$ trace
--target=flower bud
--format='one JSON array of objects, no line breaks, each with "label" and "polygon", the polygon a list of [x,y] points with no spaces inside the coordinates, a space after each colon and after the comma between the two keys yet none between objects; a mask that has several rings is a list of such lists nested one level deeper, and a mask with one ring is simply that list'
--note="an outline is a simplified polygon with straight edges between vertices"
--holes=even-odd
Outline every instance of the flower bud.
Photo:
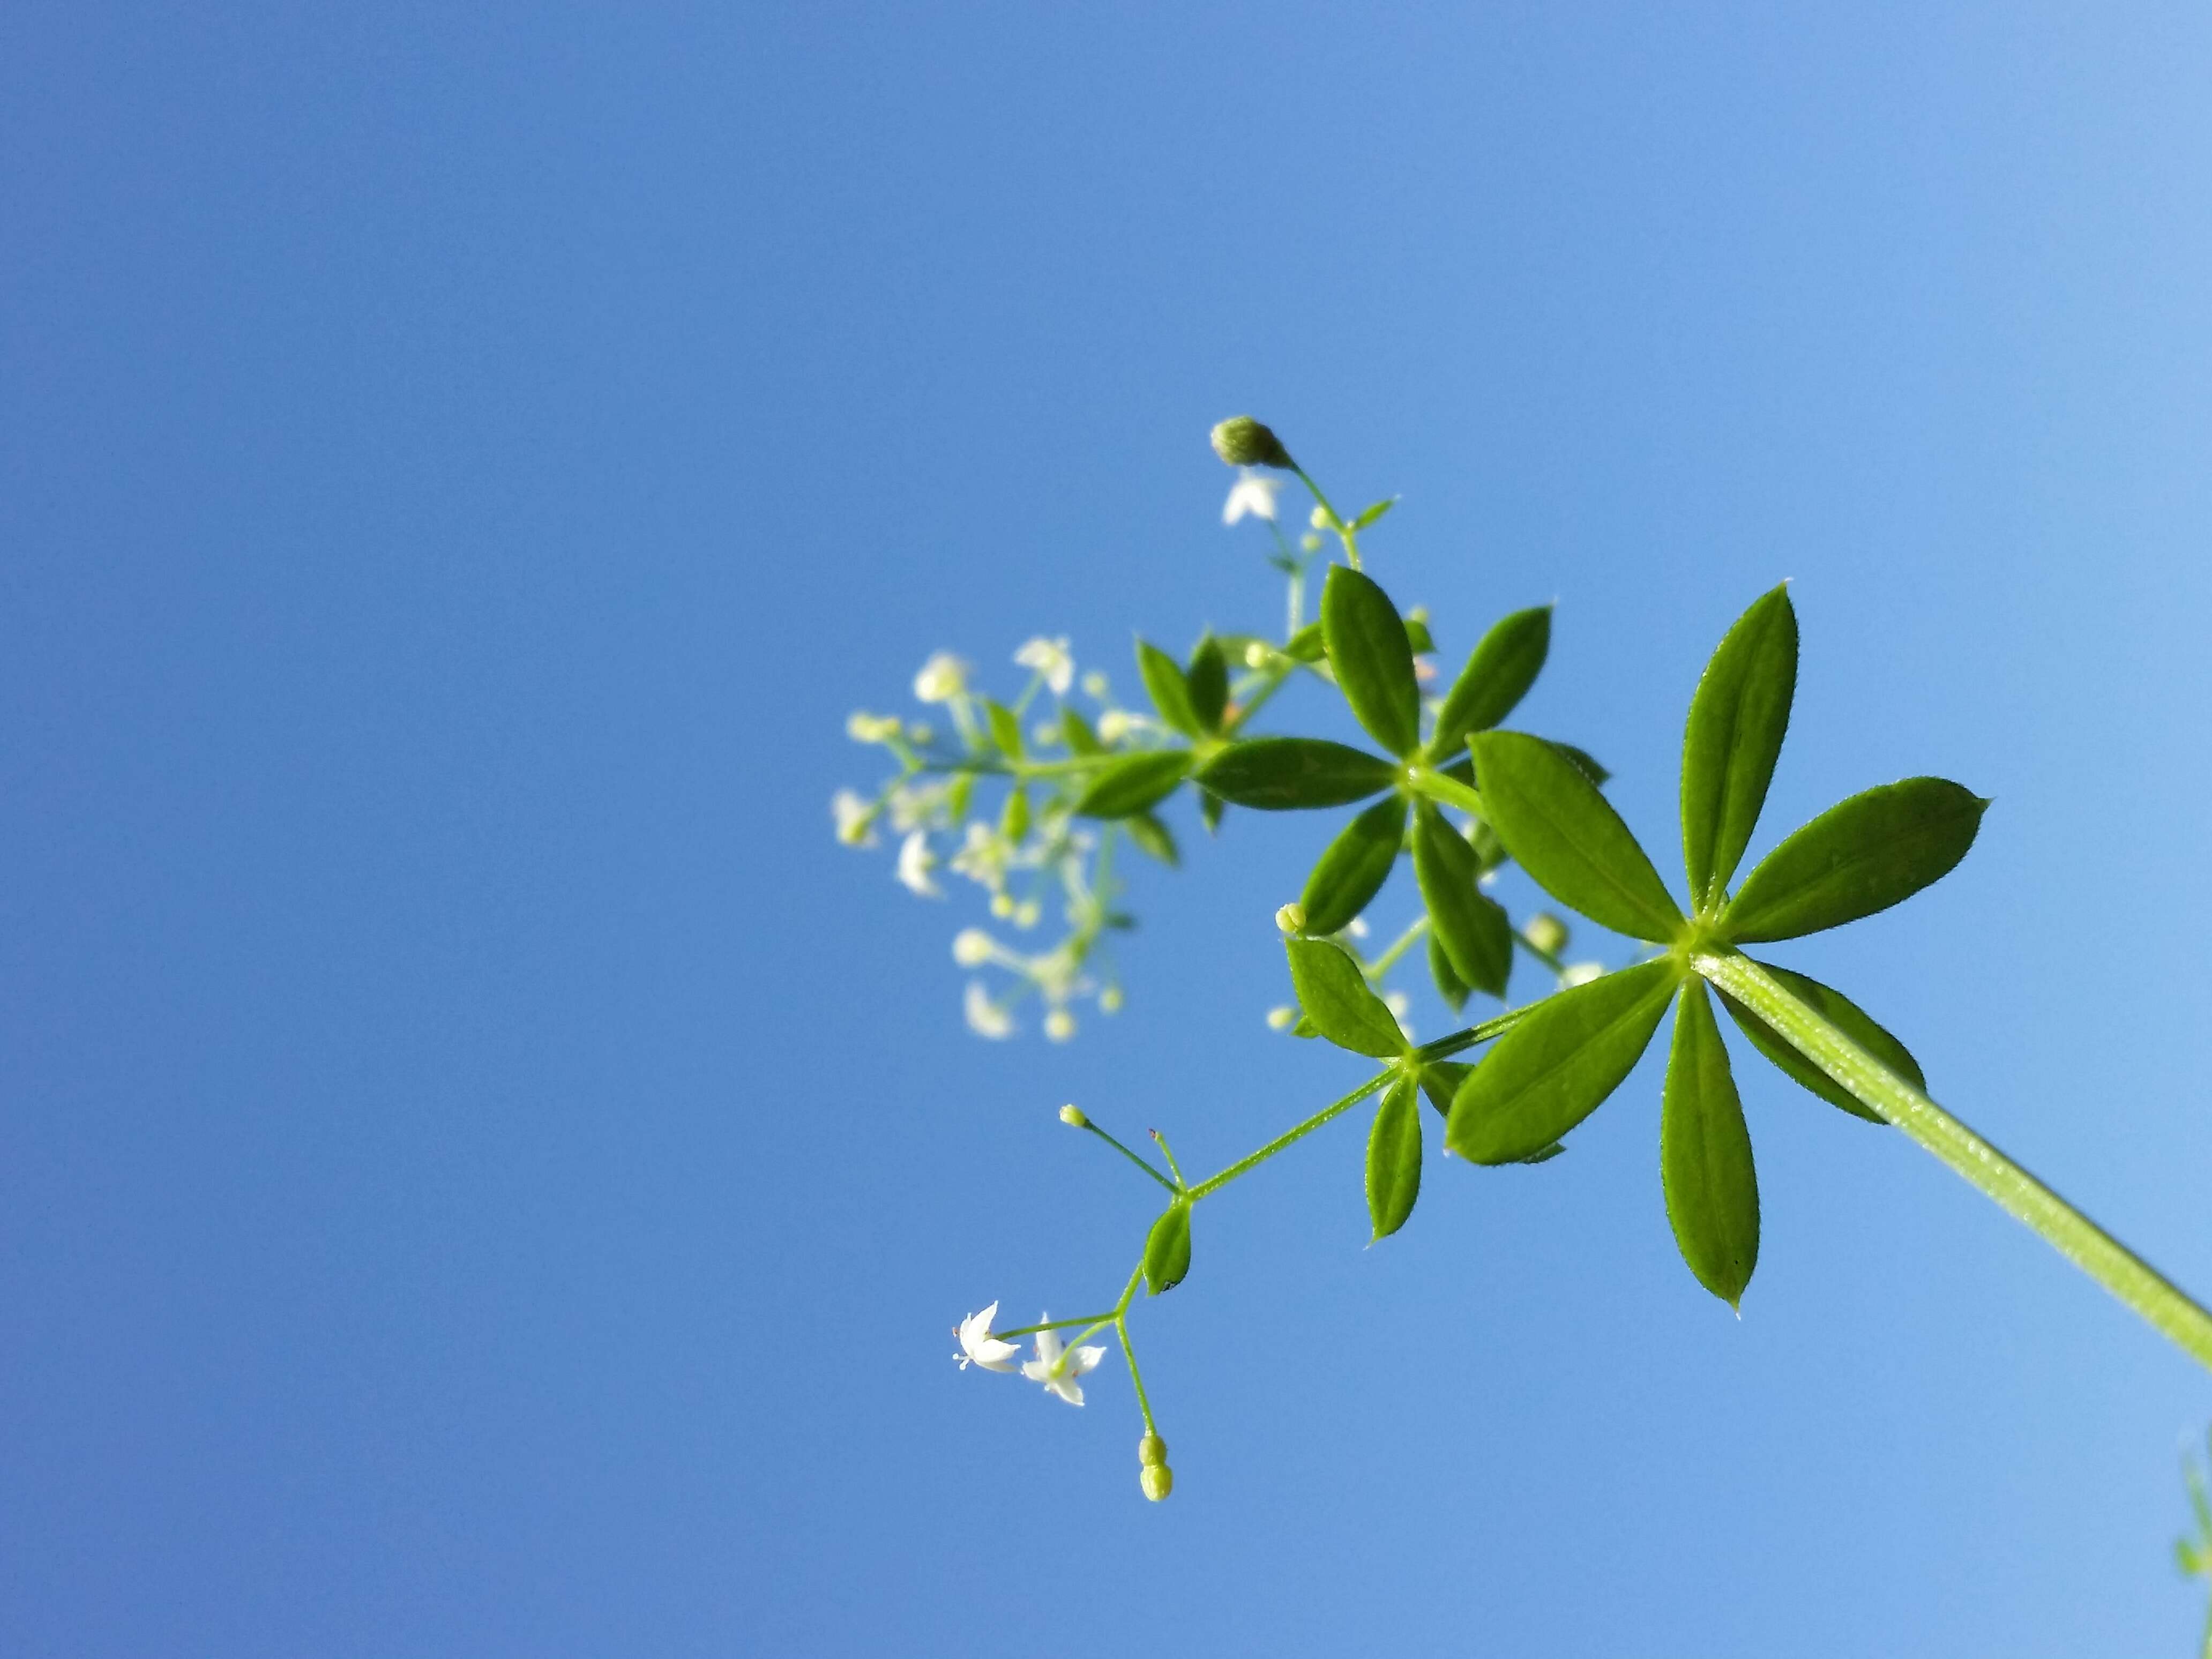
[{"label": "flower bud", "polygon": [[1076,1022],[1073,1016],[1064,1008],[1054,1008],[1048,1013],[1043,1022],[1043,1031],[1048,1041],[1061,1042],[1070,1040],[1076,1032]]},{"label": "flower bud", "polygon": [[1525,937],[1538,950],[1550,955],[1556,955],[1565,949],[1570,939],[1569,929],[1559,917],[1547,912],[1540,912],[1529,920],[1523,930]]},{"label": "flower bud", "polygon": [[963,967],[978,967],[990,961],[996,950],[995,943],[988,933],[980,928],[969,927],[961,931],[953,940],[952,952],[957,963]]},{"label": "flower bud", "polygon": [[1278,1031],[1287,1030],[1297,1021],[1299,1010],[1291,1006],[1279,1006],[1269,1010],[1267,1015],[1267,1023],[1270,1028]]},{"label": "flower bud", "polygon": [[1219,422],[1211,431],[1211,444],[1224,464],[1239,466],[1262,465],[1290,470],[1294,463],[1271,428],[1246,415]]},{"label": "flower bud", "polygon": [[1140,1486],[1146,1498],[1153,1502],[1164,1501],[1170,1495],[1173,1487],[1172,1470],[1164,1464],[1146,1466],[1140,1472]]},{"label": "flower bud", "polygon": [[1287,934],[1294,934],[1303,931],[1306,922],[1306,915],[1301,904],[1291,902],[1279,908],[1274,919],[1279,930]]},{"label": "flower bud", "polygon": [[1118,1012],[1124,1005],[1124,994],[1121,987],[1117,985],[1109,985],[1103,988],[1098,995],[1098,1005],[1102,1012],[1109,1014]]},{"label": "flower bud", "polygon": [[1566,964],[1559,975],[1561,989],[1570,989],[1590,983],[1603,976],[1606,970],[1601,963],[1594,961]]},{"label": "flower bud", "polygon": [[1165,1441],[1155,1432],[1149,1431],[1140,1438],[1139,1449],[1139,1464],[1146,1468],[1164,1466],[1167,1459],[1167,1448]]},{"label": "flower bud", "polygon": [[1089,1121],[1086,1115],[1076,1105],[1069,1103],[1062,1106],[1058,1113],[1060,1121],[1070,1127],[1079,1129],[1088,1127]]},{"label": "flower bud", "polygon": [[1326,507],[1317,504],[1311,509],[1309,517],[1310,526],[1316,532],[1333,528],[1334,524],[1334,517]]}]

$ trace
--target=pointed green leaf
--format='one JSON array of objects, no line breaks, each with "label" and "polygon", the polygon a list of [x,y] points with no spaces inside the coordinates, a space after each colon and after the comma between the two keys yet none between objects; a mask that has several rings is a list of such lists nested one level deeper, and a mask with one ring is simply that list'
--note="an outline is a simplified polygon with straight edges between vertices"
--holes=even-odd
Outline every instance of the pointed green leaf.
[{"label": "pointed green leaf", "polygon": [[1374,1241],[1393,1234],[1403,1225],[1414,1206],[1421,1181],[1422,1131],[1419,1120],[1419,1093],[1411,1077],[1400,1075],[1387,1088],[1371,1127],[1367,1153],[1365,1184]]},{"label": "pointed green leaf", "polygon": [[1462,1009],[1473,989],[1459,977],[1432,927],[1427,943],[1426,951],[1429,968],[1439,994],[1455,1015]]},{"label": "pointed green leaf", "polygon": [[1363,574],[1343,566],[1330,567],[1322,598],[1322,621],[1330,662],[1340,689],[1357,719],[1383,747],[1400,757],[1412,755],[1419,743],[1419,697],[1409,639],[1398,611],[1381,587]]},{"label": "pointed green leaf", "polygon": [[1680,969],[1672,959],[1664,959],[1613,973],[1543,1000],[1499,1039],[1490,1054],[1469,1073],[1455,1097],[1448,1124],[1447,1145],[1473,1163],[1493,1164],[1525,1160],[1558,1141],[1599,1106],[1626,1077],[1644,1051],[1676,988]]},{"label": "pointed green leaf", "polygon": [[1617,933],[1655,942],[1670,943],[1685,926],[1680,913],[1647,856],[1616,812],[1580,769],[1555,745],[1517,732],[1476,733],[1470,740],[1486,815],[1516,861],[1553,896]]},{"label": "pointed green leaf", "polygon": [[1431,653],[1435,648],[1431,634],[1426,621],[1419,616],[1408,614],[1403,619],[1410,648],[1416,656]]},{"label": "pointed green leaf", "polygon": [[1204,731],[1213,733],[1219,730],[1227,702],[1229,671],[1227,659],[1219,641],[1209,633],[1194,648],[1184,678],[1194,715]]},{"label": "pointed green leaf", "polygon": [[1472,847],[1428,801],[1423,800],[1416,812],[1413,839],[1416,877],[1434,933],[1458,978],[1467,985],[1499,998],[1504,995],[1513,955],[1512,928],[1502,908],[1479,890],[1480,861]]},{"label": "pointed green leaf", "polygon": [[1172,834],[1166,824],[1151,812],[1141,812],[1128,816],[1122,823],[1133,842],[1141,850],[1159,861],[1172,867],[1180,866],[1179,852]]},{"label": "pointed green leaf", "polygon": [[1684,848],[1692,908],[1700,909],[1725,892],[1756,824],[1786,732],[1794,694],[1799,632],[1786,586],[1776,587],[1752,605],[1734,624],[1715,651],[1693,696],[1686,730],[1680,788]]},{"label": "pointed green leaf", "polygon": [[1191,756],[1183,750],[1129,754],[1099,769],[1075,804],[1073,811],[1082,816],[1107,819],[1121,818],[1148,809],[1173,792],[1188,769]]},{"label": "pointed green leaf", "polygon": [[1200,789],[1199,793],[1201,822],[1210,836],[1217,833],[1225,805],[1221,797],[1207,790]]},{"label": "pointed green leaf", "polygon": [[1079,712],[1073,707],[1063,704],[1059,719],[1061,736],[1071,753],[1079,756],[1087,756],[1102,752],[1103,747],[1090,724]]},{"label": "pointed green leaf", "polygon": [[1228,744],[1198,770],[1197,780],[1207,789],[1232,803],[1263,810],[1291,810],[1346,805],[1377,793],[1395,782],[1398,770],[1389,761],[1325,738],[1265,738]]},{"label": "pointed green leaf", "polygon": [[1421,1088],[1437,1109],[1448,1116],[1458,1088],[1474,1068],[1470,1063],[1443,1060],[1425,1062],[1422,1066],[1420,1075]]},{"label": "pointed green leaf", "polygon": [[[1924,1094],[1927,1084],[1919,1065],[1903,1044],[1842,994],[1808,976],[1762,962],[1758,965],[1890,1071]],[[1760,1053],[1804,1088],[1851,1115],[1875,1123],[1887,1123],[1881,1115],[1855,1097],[1792,1046],[1750,1009],[1720,990],[1721,1000],[1745,1036]]]},{"label": "pointed green leaf", "polygon": [[1869,789],[1832,807],[1787,838],[1753,871],[1719,919],[1726,937],[1735,942],[1768,941],[1797,937],[1846,923],[1893,906],[1945,875],[1970,849],[1988,802],[1947,780],[1923,776]]},{"label": "pointed green leaf", "polygon": [[1393,868],[1404,836],[1407,807],[1404,798],[1394,793],[1357,816],[1332,842],[1311,872],[1299,902],[1306,915],[1306,930],[1316,934],[1335,933],[1357,917],[1380,890]]},{"label": "pointed green leaf", "polygon": [[1751,1143],[1724,1045],[1702,980],[1692,975],[1680,999],[1662,1101],[1662,1170],[1668,1213],[1681,1255],[1702,1285],[1733,1307],[1737,1306],[1755,1268],[1759,1234],[1759,1211]]},{"label": "pointed green leaf", "polygon": [[1488,730],[1501,722],[1521,701],[1539,674],[1547,654],[1552,611],[1548,605],[1512,613],[1494,624],[1480,642],[1443,702],[1428,752],[1439,758],[1455,753],[1469,732]]},{"label": "pointed green leaf", "polygon": [[1285,654],[1298,662],[1310,664],[1322,660],[1326,653],[1326,645],[1321,623],[1317,622],[1306,624],[1291,635],[1281,648]]},{"label": "pointed green leaf", "polygon": [[1203,729],[1194,707],[1190,689],[1183,670],[1170,656],[1140,638],[1136,646],[1140,674],[1151,698],[1162,720],[1173,729],[1191,736],[1201,735]]},{"label": "pointed green leaf", "polygon": [[1009,842],[1018,845],[1026,838],[1031,822],[1030,802],[1026,787],[1018,785],[1009,793],[1003,807],[1000,822],[1000,833]]},{"label": "pointed green leaf", "polygon": [[1360,512],[1352,521],[1351,527],[1355,532],[1366,528],[1380,520],[1398,502],[1399,497],[1394,496],[1372,503]]},{"label": "pointed green leaf", "polygon": [[985,698],[984,704],[993,743],[1010,759],[1020,759],[1024,753],[1019,719],[1012,709],[994,699]]},{"label": "pointed green leaf", "polygon": [[1349,954],[1336,945],[1322,939],[1294,938],[1285,940],[1291,977],[1299,1004],[1322,1035],[1340,1048],[1376,1058],[1394,1059],[1407,1050],[1407,1044],[1394,1016],[1369,986],[1360,969]]},{"label": "pointed green leaf", "polygon": [[1159,1295],[1180,1284],[1188,1273],[1191,1260],[1190,1204],[1187,1199],[1177,1199],[1156,1221],[1149,1233],[1143,1259],[1143,1270],[1150,1295]]}]

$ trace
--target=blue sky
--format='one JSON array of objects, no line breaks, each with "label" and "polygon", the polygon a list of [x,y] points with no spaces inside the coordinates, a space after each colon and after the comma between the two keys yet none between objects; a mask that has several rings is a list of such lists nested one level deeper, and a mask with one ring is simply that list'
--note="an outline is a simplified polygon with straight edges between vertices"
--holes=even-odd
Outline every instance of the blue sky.
[{"label": "blue sky", "polygon": [[830,792],[874,780],[844,716],[896,705],[933,649],[988,666],[1042,630],[1131,682],[1128,639],[1267,624],[1279,602],[1255,537],[1223,530],[1211,422],[1260,413],[1341,498],[1402,493],[1370,566],[1458,654],[1502,611],[1557,600],[1553,659],[1526,716],[1612,765],[1613,799],[1670,866],[1675,744],[1704,656],[1744,603],[1790,577],[1805,637],[1796,721],[1758,842],[1868,783],[1937,772],[1996,800],[1960,872],[1903,910],[1775,954],[1849,990],[1914,1047],[1936,1095],[2175,1275],[2212,1291],[2202,1005],[2212,456],[2212,24],[2197,7],[1440,7],[145,9],[20,4],[0,24],[0,1647],[33,1654],[954,1654],[1002,1644],[1199,1653],[2184,1653],[2203,1611],[2167,1556],[2184,1514],[2175,1448],[2212,1415],[2204,1376],[1901,1138],[1848,1121],[1739,1055],[1766,1209],[1763,1261],[1739,1323],[1674,1259],[1656,1182],[1656,1071],[1648,1066],[1543,1170],[1439,1169],[1406,1232],[1368,1251],[1355,1118],[1201,1211],[1195,1272],[1139,1328],[1180,1484],[1166,1505],[1138,1498],[1127,1383],[1103,1371],[1083,1413],[949,1364],[951,1322],[987,1302],[1068,1310],[1118,1286],[1150,1213],[1145,1189],[1052,1119],[1063,1099],[1212,1167],[1358,1080],[1355,1066],[1264,1029],[1285,987],[1269,915],[1297,890],[1321,829],[1245,815],[1176,872],[1133,877],[1126,1012],[1063,1047],[968,1036],[948,941],[979,908],[919,902],[828,833]]}]

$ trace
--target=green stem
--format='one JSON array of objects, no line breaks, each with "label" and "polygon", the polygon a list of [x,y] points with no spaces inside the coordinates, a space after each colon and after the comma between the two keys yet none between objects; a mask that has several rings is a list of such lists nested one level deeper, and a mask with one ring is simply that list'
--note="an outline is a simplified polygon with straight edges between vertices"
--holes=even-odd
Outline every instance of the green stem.
[{"label": "green stem", "polygon": [[1429,767],[1416,766],[1408,769],[1407,781],[1415,791],[1432,799],[1487,819],[1487,813],[1481,796],[1475,789]]},{"label": "green stem", "polygon": [[1321,506],[1344,547],[1349,565],[1354,571],[1362,568],[1355,535],[1349,525],[1334,507],[1318,485],[1303,469],[1293,465],[1291,469],[1310,490],[1317,504]]},{"label": "green stem", "polygon": [[1233,719],[1224,725],[1223,736],[1234,737],[1258,711],[1289,679],[1288,671],[1282,672],[1269,672],[1263,685],[1241,705]]},{"label": "green stem", "polygon": [[2200,1364],[2212,1369],[2212,1315],[2035,1177],[1884,1066],[1747,957],[1731,952],[1694,954],[1691,963],[1700,975],[1751,1010],[1839,1085],[1900,1129],[2044,1239]]},{"label": "green stem", "polygon": [[1189,1198],[1194,1202],[1208,1195],[1259,1165],[1382,1088],[1395,1073],[1395,1066],[1387,1068],[1358,1088],[1234,1164],[1189,1189]]},{"label": "green stem", "polygon": [[1041,1331],[1060,1329],[1085,1325],[1096,1326],[1109,1322],[1116,1316],[1115,1311],[1111,1310],[1105,1313],[1054,1321],[1002,1331],[994,1331],[988,1334],[1002,1340],[1033,1334]]},{"label": "green stem", "polygon": [[1365,965],[1364,971],[1370,982],[1378,982],[1382,977],[1430,927],[1430,918],[1425,914],[1417,919],[1374,961]]},{"label": "green stem", "polygon": [[1153,1129],[1149,1132],[1152,1137],[1159,1146],[1175,1176],[1177,1185],[1171,1189],[1180,1194],[1186,1188],[1182,1173],[1174,1156],[1162,1132]]},{"label": "green stem", "polygon": [[1172,1194],[1180,1195],[1181,1188],[1146,1160],[1086,1117],[1084,1126],[1118,1151]]},{"label": "green stem", "polygon": [[1502,1035],[1526,1017],[1535,1004],[1522,1008],[1510,1010],[1477,1025],[1457,1031],[1419,1046],[1414,1053],[1422,1060],[1443,1060]]}]

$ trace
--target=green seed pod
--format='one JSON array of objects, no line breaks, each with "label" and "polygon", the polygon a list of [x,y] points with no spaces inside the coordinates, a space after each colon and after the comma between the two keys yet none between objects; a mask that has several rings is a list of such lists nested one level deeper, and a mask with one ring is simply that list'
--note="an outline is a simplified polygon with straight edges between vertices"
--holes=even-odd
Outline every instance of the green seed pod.
[{"label": "green seed pod", "polygon": [[1297,934],[1305,927],[1306,916],[1303,906],[1294,902],[1279,907],[1275,915],[1275,922],[1279,930],[1287,934]]},{"label": "green seed pod", "polygon": [[1146,1466],[1140,1472],[1140,1485],[1146,1499],[1154,1502],[1164,1501],[1170,1495],[1173,1486],[1173,1472],[1164,1464]]},{"label": "green seed pod", "polygon": [[1270,428],[1249,416],[1241,416],[1221,422],[1212,429],[1211,442],[1218,456],[1227,465],[1243,466],[1267,466],[1286,470],[1294,467],[1291,456]]},{"label": "green seed pod", "polygon": [[1140,1440],[1139,1449],[1139,1464],[1146,1468],[1164,1466],[1167,1456],[1167,1448],[1165,1441],[1155,1432],[1147,1432]]}]

